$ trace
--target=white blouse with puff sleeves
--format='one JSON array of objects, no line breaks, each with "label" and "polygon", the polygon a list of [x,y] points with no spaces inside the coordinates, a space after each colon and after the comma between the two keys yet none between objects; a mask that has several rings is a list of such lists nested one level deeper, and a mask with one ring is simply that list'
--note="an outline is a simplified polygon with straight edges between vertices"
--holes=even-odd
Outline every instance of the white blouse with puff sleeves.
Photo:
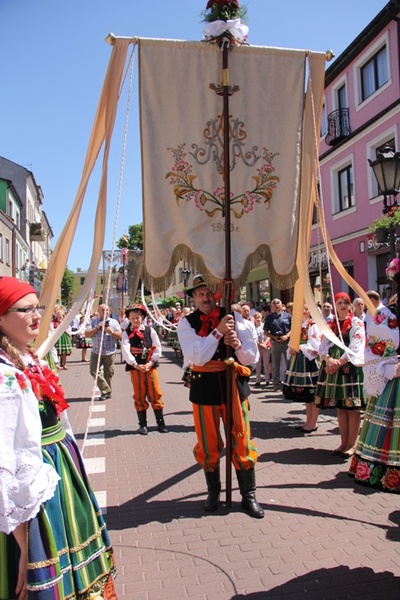
[{"label": "white blouse with puff sleeves", "polygon": [[59,479],[58,474],[51,466],[43,462],[41,450],[41,438],[42,426],[39,411],[38,401],[32,390],[30,382],[23,373],[11,364],[0,361],[0,531],[9,534],[21,523],[31,520],[39,511],[41,504],[53,496]]}]

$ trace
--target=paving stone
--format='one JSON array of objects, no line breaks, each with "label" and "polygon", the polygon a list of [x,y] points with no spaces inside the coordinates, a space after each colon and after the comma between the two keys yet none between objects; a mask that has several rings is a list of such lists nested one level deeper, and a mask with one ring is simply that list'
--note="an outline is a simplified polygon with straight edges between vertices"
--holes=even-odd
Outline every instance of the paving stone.
[{"label": "paving stone", "polygon": [[[78,443],[82,446],[85,432],[89,441],[104,436],[104,445],[86,443],[84,450],[85,460],[105,459],[105,473],[92,473],[91,480],[95,491],[106,492],[107,504],[106,520],[118,562],[117,595],[132,600],[291,600],[362,598],[366,600],[400,600],[400,522],[399,497],[359,488],[347,475],[348,463],[334,460],[330,451],[339,443],[335,412],[320,415],[317,433],[301,437],[293,427],[303,419],[304,407],[285,400],[264,387],[250,398],[253,439],[261,454],[256,468],[257,498],[266,511],[264,520],[253,520],[241,510],[239,493],[234,471],[232,475],[232,504],[227,508],[223,491],[219,511],[207,514],[203,510],[206,488],[204,477],[192,454],[195,438],[188,392],[181,382],[181,362],[168,346],[163,346],[164,356],[160,362],[159,375],[165,403],[165,420],[170,433],[161,435],[155,430],[153,413],[149,411],[149,436],[137,434],[137,416],[133,407],[131,383],[118,356],[116,363],[112,398],[103,403],[91,402],[93,383],[88,366],[80,362],[80,351],[73,351],[68,367],[60,376],[70,404],[69,415]],[[92,405],[92,419],[105,418],[105,425],[89,426]],[[225,461],[224,457],[220,466],[225,491]]]}]

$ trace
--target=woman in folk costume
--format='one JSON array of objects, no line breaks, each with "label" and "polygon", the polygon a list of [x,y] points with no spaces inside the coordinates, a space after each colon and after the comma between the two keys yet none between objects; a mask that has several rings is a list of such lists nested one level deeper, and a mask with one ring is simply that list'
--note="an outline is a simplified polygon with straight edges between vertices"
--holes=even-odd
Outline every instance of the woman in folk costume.
[{"label": "woman in folk costume", "polygon": [[41,309],[35,289],[26,283],[11,277],[0,277],[0,599],[41,600],[81,599],[86,600],[93,598],[116,599],[113,582],[115,571],[113,554],[105,524],[86,474],[83,461],[69,425],[65,410],[68,407],[58,378],[43,362],[39,361],[30,344],[38,335],[41,318]]},{"label": "woman in folk costume", "polygon": [[349,469],[349,475],[354,477],[356,482],[384,491],[400,493],[400,366],[397,356],[397,351],[399,344],[399,334],[397,318],[388,307],[380,304],[374,316],[368,314],[366,318],[366,337],[364,375],[364,390],[369,399],[358,444]]},{"label": "woman in folk costume", "polygon": [[[67,356],[70,356],[72,352],[72,348],[71,329],[69,328],[64,332],[63,332],[56,342],[55,345],[59,358],[59,364],[62,369],[67,370],[66,364],[67,360]],[[55,309],[54,318],[51,325],[53,330],[57,329],[65,318],[65,309],[60,306],[56,306]]]},{"label": "woman in folk costume", "polygon": [[143,320],[147,316],[146,307],[136,304],[126,310],[125,314],[129,321],[129,325],[123,333],[121,347],[122,357],[126,364],[126,371],[129,371],[134,393],[134,405],[138,415],[139,425],[139,433],[147,436],[147,410],[151,404],[156,418],[157,428],[160,433],[168,433],[164,420],[163,413],[164,404],[162,400],[162,393],[159,387],[157,370],[158,360],[161,355],[161,346],[158,336],[153,328],[144,325]]},{"label": "woman in folk costume", "polygon": [[286,399],[292,400],[296,402],[304,402],[306,406],[306,422],[297,428],[303,433],[310,433],[316,430],[316,425],[319,413],[319,409],[314,404],[315,391],[319,372],[319,364],[317,360],[319,356],[319,348],[321,340],[321,334],[319,329],[311,318],[307,306],[304,306],[303,313],[303,319],[300,337],[300,343],[298,351],[289,348],[290,359],[283,388],[283,393]]},{"label": "woman in folk costume", "polygon": [[323,362],[320,369],[315,398],[315,403],[318,408],[324,409],[337,408],[338,423],[341,440],[339,447],[334,450],[333,454],[341,455],[346,458],[353,455],[360,427],[361,417],[361,409],[365,409],[366,401],[364,394],[362,365],[364,361],[365,331],[363,322],[353,315],[350,297],[346,293],[340,292],[335,295],[336,318],[327,324],[338,337],[340,330],[346,350],[337,346],[323,335],[320,347],[320,355]]}]

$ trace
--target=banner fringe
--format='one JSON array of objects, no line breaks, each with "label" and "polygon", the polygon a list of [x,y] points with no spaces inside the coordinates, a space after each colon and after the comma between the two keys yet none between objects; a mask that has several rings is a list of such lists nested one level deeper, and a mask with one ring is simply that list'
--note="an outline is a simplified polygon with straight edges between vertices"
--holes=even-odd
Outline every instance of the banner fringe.
[{"label": "banner fringe", "polygon": [[[151,289],[156,293],[164,292],[173,282],[176,266],[181,261],[185,261],[192,270],[191,277],[201,273],[212,291],[217,291],[219,285],[222,281],[209,271],[202,256],[196,253],[185,244],[180,244],[175,247],[172,254],[167,272],[162,277],[153,277],[147,270],[144,263],[142,276],[146,288]],[[264,261],[266,262],[269,274],[269,278],[273,286],[281,290],[293,288],[298,277],[298,273],[296,265],[288,274],[280,274],[274,268],[271,249],[268,244],[262,244],[251,254],[247,257],[242,270],[239,276],[234,283],[236,287],[244,286],[251,270],[259,266]],[[191,288],[191,281],[188,281],[187,287]]]}]

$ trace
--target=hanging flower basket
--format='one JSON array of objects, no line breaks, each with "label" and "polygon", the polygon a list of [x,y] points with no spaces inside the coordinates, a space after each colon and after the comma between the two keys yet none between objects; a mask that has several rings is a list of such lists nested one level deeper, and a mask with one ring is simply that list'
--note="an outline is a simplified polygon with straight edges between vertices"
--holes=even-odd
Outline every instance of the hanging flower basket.
[{"label": "hanging flower basket", "polygon": [[30,240],[33,241],[44,241],[46,238],[46,230],[43,228],[41,223],[31,223],[30,226]]},{"label": "hanging flower basket", "polygon": [[378,227],[375,231],[376,242],[381,244],[387,242],[388,236],[388,229],[387,229],[383,227]]},{"label": "hanging flower basket", "polygon": [[400,226],[400,210],[397,210],[397,207],[393,207],[388,213],[382,215],[378,218],[374,220],[368,228],[368,231],[375,232],[379,229],[384,229],[388,230],[392,226]]}]

